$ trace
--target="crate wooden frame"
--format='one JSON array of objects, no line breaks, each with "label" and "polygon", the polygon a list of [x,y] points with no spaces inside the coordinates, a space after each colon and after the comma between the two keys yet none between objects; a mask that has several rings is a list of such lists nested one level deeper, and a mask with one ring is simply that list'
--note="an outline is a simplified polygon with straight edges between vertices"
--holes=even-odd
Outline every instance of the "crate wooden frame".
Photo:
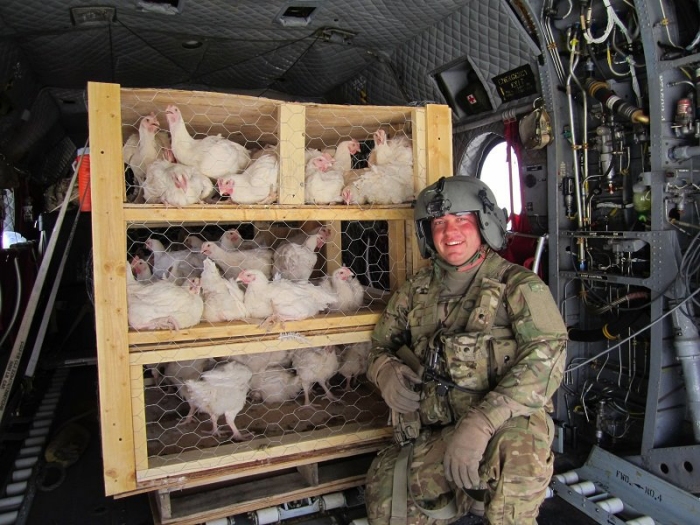
[{"label": "crate wooden frame", "polygon": [[[131,225],[185,224],[224,221],[319,221],[329,223],[335,232],[340,232],[340,220],[386,220],[389,226],[389,256],[393,269],[390,285],[392,291],[425,261],[420,260],[414,237],[411,205],[381,206],[316,206],[303,204],[304,154],[306,136],[331,140],[340,134],[349,135],[363,122],[356,122],[357,115],[367,114],[369,122],[411,121],[414,146],[414,178],[417,189],[452,173],[451,113],[447,106],[435,105],[420,107],[339,106],[292,103],[234,95],[171,90],[127,89],[115,84],[88,83],[89,129],[91,153],[92,230],[98,367],[105,491],[107,495],[127,495],[148,491],[186,488],[294,467],[302,468],[320,462],[378,450],[390,439],[390,428],[368,430],[323,438],[323,447],[314,441],[302,442],[295,453],[277,455],[268,451],[226,454],[218,447],[211,460],[200,460],[201,467],[193,470],[167,465],[148,465],[145,438],[143,365],[156,362],[229,355],[304,346],[277,339],[279,332],[263,333],[251,324],[233,322],[198,326],[178,331],[133,332],[128,329],[126,298],[126,232]],[[258,111],[277,111],[278,130],[255,127],[262,143],[275,137],[280,147],[280,203],[272,205],[208,205],[176,209],[158,205],[126,204],[122,152],[123,125],[135,122],[141,114],[133,114],[140,105],[187,99],[188,103],[183,109],[208,122],[222,122],[227,114],[212,110],[245,99]],[[329,315],[286,324],[285,331],[301,332],[315,344],[338,344],[367,340],[381,311],[366,309],[356,315]],[[324,112],[340,115],[353,109],[346,129],[306,129],[308,112],[323,118]],[[341,265],[340,242],[327,244],[327,272]],[[209,125],[213,134],[228,130]]]}]

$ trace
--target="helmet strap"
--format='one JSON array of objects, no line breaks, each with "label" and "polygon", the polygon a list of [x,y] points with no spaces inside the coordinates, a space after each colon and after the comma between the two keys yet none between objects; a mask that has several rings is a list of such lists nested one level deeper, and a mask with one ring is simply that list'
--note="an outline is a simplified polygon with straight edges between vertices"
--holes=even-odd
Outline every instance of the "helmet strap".
[{"label": "helmet strap", "polygon": [[469,270],[481,264],[485,259],[489,249],[488,245],[482,244],[475,254],[467,261],[462,265],[456,268],[458,272],[464,272]]},{"label": "helmet strap", "polygon": [[465,272],[470,270],[481,264],[486,257],[491,248],[485,243],[480,246],[473,256],[469,258],[466,262],[458,266],[451,265],[445,261],[435,252],[435,261],[441,266],[449,270],[453,270],[459,272]]}]

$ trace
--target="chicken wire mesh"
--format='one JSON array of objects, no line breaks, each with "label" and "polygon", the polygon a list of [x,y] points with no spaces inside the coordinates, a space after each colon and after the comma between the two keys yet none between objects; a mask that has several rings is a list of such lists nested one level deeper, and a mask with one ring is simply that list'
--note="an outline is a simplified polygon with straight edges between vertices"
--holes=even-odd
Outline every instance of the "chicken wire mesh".
[{"label": "chicken wire mesh", "polygon": [[[425,151],[412,140],[412,109],[284,104],[264,99],[192,92],[122,90],[122,119],[125,209],[146,211],[128,222],[126,241],[129,350],[139,371],[131,377],[137,469],[170,473],[215,467],[231,461],[222,458],[280,457],[344,444],[343,436],[389,437],[388,410],[375,388],[365,378],[370,329],[408,270],[406,243],[411,228],[395,227],[411,218],[411,202],[422,185]],[[184,209],[183,220],[171,220],[157,210]],[[383,220],[386,208],[407,210]]]}]

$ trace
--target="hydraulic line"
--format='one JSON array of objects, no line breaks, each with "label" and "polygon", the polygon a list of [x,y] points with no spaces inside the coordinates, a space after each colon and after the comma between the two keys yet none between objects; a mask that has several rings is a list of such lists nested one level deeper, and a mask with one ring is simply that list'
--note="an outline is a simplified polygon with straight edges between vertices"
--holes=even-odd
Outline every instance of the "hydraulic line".
[{"label": "hydraulic line", "polygon": [[[700,339],[695,325],[682,308],[677,308],[672,315],[677,334],[674,340],[674,345],[678,359],[681,365],[685,382],[688,408],[691,419],[695,442],[700,444]],[[693,305],[689,304],[687,308],[691,311]]]},{"label": "hydraulic line", "polygon": [[[574,113],[574,99],[573,95],[572,82],[575,82],[580,88],[580,84],[574,73],[579,60],[577,53],[578,43],[578,39],[572,35],[569,39],[570,53],[569,74],[566,81],[566,91],[568,106],[573,160],[573,168],[577,223],[578,229],[583,230],[586,223],[584,216],[584,211],[581,178],[578,149],[581,147],[577,144],[576,135],[577,137]],[[581,270],[585,260],[585,248],[583,239],[579,239],[578,244],[578,263]],[[587,112],[587,101],[584,93],[583,101],[584,107],[584,115],[583,119],[585,123]]]},{"label": "hydraulic line", "polygon": [[605,324],[601,327],[593,329],[589,329],[569,328],[568,333],[570,341],[587,342],[592,342],[608,340],[616,340],[641,317],[642,312],[626,312],[617,319]]},{"label": "hydraulic line", "polygon": [[551,0],[544,7],[543,11],[544,21],[543,25],[546,42],[546,46],[552,60],[552,62],[560,84],[564,86],[566,77],[565,70],[558,52],[556,40],[553,33],[551,25],[552,21],[552,14],[555,12]]},{"label": "hydraulic line", "polygon": [[670,159],[676,161],[681,161],[690,159],[694,157],[700,156],[700,146],[677,146],[670,149],[668,154]]},{"label": "hydraulic line", "polygon": [[587,78],[584,83],[584,86],[589,95],[601,102],[612,111],[617,114],[624,117],[633,123],[638,124],[649,124],[649,118],[642,109],[626,102],[621,98],[616,95],[608,87],[606,83],[592,78]]}]

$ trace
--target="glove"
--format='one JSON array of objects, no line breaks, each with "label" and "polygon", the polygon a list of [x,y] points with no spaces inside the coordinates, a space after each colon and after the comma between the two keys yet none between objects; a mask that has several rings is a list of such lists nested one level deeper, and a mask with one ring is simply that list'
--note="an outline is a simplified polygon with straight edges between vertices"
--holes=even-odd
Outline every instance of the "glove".
[{"label": "glove", "polygon": [[421,380],[413,370],[403,363],[396,361],[389,361],[382,366],[377,375],[376,383],[380,390],[382,396],[386,403],[391,409],[403,414],[415,411],[419,409],[419,393],[413,390],[413,386],[421,383]]},{"label": "glove", "polygon": [[477,489],[486,488],[480,486],[479,467],[489,441],[494,434],[495,430],[489,420],[479,410],[471,410],[458,424],[447,445],[443,461],[446,478],[454,483],[459,487],[466,489]]}]

